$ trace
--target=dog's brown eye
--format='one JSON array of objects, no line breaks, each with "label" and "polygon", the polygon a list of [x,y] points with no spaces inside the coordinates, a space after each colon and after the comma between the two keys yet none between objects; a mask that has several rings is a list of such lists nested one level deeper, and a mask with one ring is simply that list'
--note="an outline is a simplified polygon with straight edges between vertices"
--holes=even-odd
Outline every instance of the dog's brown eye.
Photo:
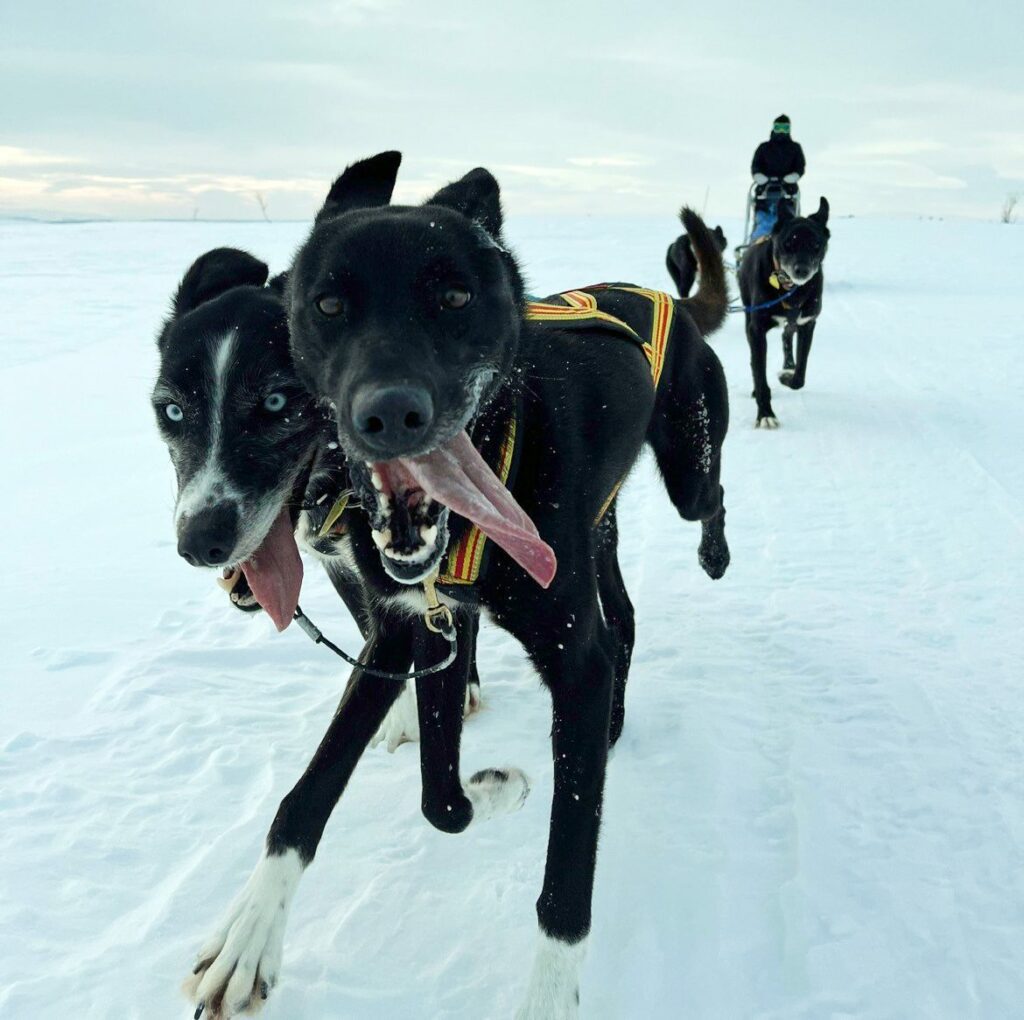
[{"label": "dog's brown eye", "polygon": [[458,287],[451,287],[442,292],[442,303],[446,308],[455,309],[460,309],[465,307],[470,301],[472,296],[469,291]]},{"label": "dog's brown eye", "polygon": [[319,311],[326,317],[335,317],[341,314],[343,307],[343,303],[341,299],[336,296],[330,295],[323,295],[317,299],[316,304]]}]

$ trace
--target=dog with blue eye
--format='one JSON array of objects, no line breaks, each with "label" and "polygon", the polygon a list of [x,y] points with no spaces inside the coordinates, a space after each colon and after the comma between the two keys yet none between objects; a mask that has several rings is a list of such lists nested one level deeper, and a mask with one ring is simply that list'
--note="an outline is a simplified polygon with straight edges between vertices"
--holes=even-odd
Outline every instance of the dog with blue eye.
[{"label": "dog with blue eye", "polygon": [[757,405],[756,428],[776,429],[780,423],[771,404],[771,391],[767,381],[767,332],[777,326],[783,329],[783,368],[778,377],[781,383],[791,389],[801,389],[805,384],[808,361],[817,319],[821,311],[824,280],[822,266],[830,236],[828,228],[829,206],[827,199],[822,197],[817,211],[809,217],[796,217],[783,205],[772,233],[751,244],[744,253],[737,272],[745,315],[747,340],[750,347],[754,398]]},{"label": "dog with blue eye", "polygon": [[[303,576],[299,547],[319,561],[365,638],[369,624],[365,588],[353,569],[349,530],[358,510],[345,460],[334,439],[334,422],[299,383],[292,361],[284,296],[285,273],[270,279],[268,266],[249,252],[219,247],[198,257],[183,276],[158,337],[159,371],[151,398],[158,429],[169,451],[177,482],[174,522],[179,554],[192,566],[214,570],[233,607],[244,612],[264,611],[280,631],[294,618]],[[419,737],[414,687],[410,683],[372,742],[386,741],[389,750]],[[480,706],[480,684],[473,655],[463,709],[468,715]],[[467,648],[475,641],[475,627],[464,638]]]}]

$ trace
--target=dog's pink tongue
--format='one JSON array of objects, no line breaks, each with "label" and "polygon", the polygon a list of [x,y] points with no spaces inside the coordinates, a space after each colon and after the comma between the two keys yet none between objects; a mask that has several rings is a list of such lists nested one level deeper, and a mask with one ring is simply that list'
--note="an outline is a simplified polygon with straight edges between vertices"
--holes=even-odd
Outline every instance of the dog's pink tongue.
[{"label": "dog's pink tongue", "polygon": [[303,575],[303,567],[293,532],[290,514],[284,509],[275,520],[266,537],[251,558],[242,564],[242,569],[254,596],[273,621],[279,631],[283,631],[290,623],[297,607]]},{"label": "dog's pink tongue", "polygon": [[539,536],[536,527],[474,447],[467,433],[463,431],[446,445],[422,457],[401,459],[402,465],[413,477],[426,494],[474,523],[545,589],[550,585],[557,568],[555,553]]}]

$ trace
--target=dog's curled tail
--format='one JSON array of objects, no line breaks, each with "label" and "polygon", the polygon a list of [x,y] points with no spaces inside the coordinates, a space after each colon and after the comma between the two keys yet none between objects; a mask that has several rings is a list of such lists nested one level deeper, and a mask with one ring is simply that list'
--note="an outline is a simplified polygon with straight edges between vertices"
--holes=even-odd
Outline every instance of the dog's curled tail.
[{"label": "dog's curled tail", "polygon": [[720,328],[725,321],[728,298],[724,265],[720,247],[715,237],[698,214],[688,207],[682,207],[680,218],[688,236],[700,273],[698,289],[692,297],[682,297],[680,303],[691,316],[705,338]]}]

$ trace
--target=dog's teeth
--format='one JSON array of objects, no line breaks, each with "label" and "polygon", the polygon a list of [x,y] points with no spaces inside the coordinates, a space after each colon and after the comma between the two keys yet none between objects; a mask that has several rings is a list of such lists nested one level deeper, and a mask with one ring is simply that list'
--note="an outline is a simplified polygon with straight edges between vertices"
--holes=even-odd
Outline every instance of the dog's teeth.
[{"label": "dog's teeth", "polygon": [[383,551],[391,541],[392,536],[390,528],[382,531],[375,529],[371,529],[371,538],[378,549]]},{"label": "dog's teeth", "polygon": [[232,571],[226,572],[224,576],[217,578],[217,584],[225,591],[231,593],[241,578],[241,570],[236,568]]},{"label": "dog's teeth", "polygon": [[371,481],[374,487],[378,491],[383,491],[383,482],[381,476],[376,470],[371,472]]},{"label": "dog's teeth", "polygon": [[430,526],[421,526],[419,532],[421,538],[426,545],[432,546],[436,540],[438,532],[437,525],[432,525]]}]

